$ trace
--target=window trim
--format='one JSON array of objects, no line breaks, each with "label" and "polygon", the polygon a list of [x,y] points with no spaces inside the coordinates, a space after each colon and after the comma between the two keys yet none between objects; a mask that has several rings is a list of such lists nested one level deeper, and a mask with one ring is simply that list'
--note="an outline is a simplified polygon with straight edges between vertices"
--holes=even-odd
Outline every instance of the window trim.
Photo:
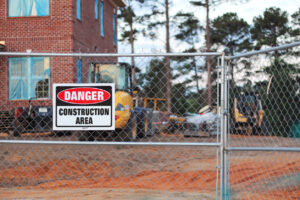
[{"label": "window trim", "polygon": [[117,32],[117,17],[115,11],[113,14],[113,42],[116,47],[118,45]]},{"label": "window trim", "polygon": [[103,0],[101,0],[100,7],[100,33],[101,37],[104,37],[105,33],[104,35],[104,4]]},{"label": "window trim", "polygon": [[78,58],[77,63],[77,83],[82,83],[82,59]]},{"label": "window trim", "polygon": [[94,16],[96,21],[97,20],[99,19],[99,0],[95,0],[95,8],[93,9],[95,9],[94,13],[95,11],[95,16]]},{"label": "window trim", "polygon": [[[33,64],[32,66],[33,60],[34,58],[38,58],[40,59],[42,58],[44,61],[44,66],[45,64],[45,58],[48,58],[49,72],[50,73],[48,76],[48,97],[45,97],[37,98],[35,94],[35,98],[36,100],[47,99],[51,99],[51,61],[50,57],[45,56],[45,57],[9,57],[8,60],[8,100],[15,101],[26,100],[30,100],[28,99],[32,98],[31,93],[33,91],[29,90],[32,89],[29,87],[33,82],[34,81],[33,76],[33,72],[32,74],[33,68]],[[12,69],[11,64],[11,59],[26,59],[26,66],[29,70],[27,72],[25,79],[29,79],[27,80],[29,81],[26,86],[28,90],[28,94],[26,98],[22,94],[20,98],[11,98],[10,90],[11,86],[10,87],[11,81],[11,79],[19,80],[20,78],[21,77],[17,77],[11,78]],[[21,91],[22,93],[24,92],[22,91]]]},{"label": "window trim", "polygon": [[80,21],[82,21],[82,1],[80,0],[76,0],[76,19]]}]

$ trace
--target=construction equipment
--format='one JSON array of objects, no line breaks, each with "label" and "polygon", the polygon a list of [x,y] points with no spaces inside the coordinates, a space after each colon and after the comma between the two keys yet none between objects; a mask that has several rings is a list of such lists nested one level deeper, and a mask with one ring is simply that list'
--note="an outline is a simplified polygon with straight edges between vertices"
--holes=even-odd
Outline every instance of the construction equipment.
[{"label": "construction equipment", "polygon": [[149,108],[149,107],[153,109],[152,122],[152,132],[153,134],[157,134],[161,132],[167,128],[170,120],[169,119],[169,114],[166,110],[166,105],[167,99],[161,98],[153,98],[145,97],[144,100],[144,106],[145,108]]},{"label": "construction equipment", "polygon": [[195,113],[189,113],[186,117],[185,126],[185,130],[183,134],[186,137],[201,137],[205,135],[206,136],[216,136],[218,135],[218,131],[217,127],[218,123],[218,111],[216,103],[211,105],[209,105],[205,106],[199,110],[197,114]]},{"label": "construction equipment", "polygon": [[0,132],[9,133],[12,129],[13,131],[12,121],[14,120],[14,116],[12,111],[6,110],[4,111],[0,111]]},{"label": "construction equipment", "polygon": [[15,137],[19,137],[24,133],[32,133],[51,132],[53,136],[59,136],[57,137],[65,136],[69,136],[73,133],[70,131],[53,131],[52,126],[52,106],[40,105],[33,105],[33,100],[35,100],[35,98],[31,98],[28,102],[28,106],[24,107],[19,107],[14,110],[14,117],[11,123],[12,128],[13,132],[12,135]]},{"label": "construction equipment", "polygon": [[185,129],[184,125],[185,125],[186,118],[178,115],[176,114],[170,114],[169,119],[169,123],[165,131],[167,132],[165,133],[171,133],[171,134],[175,133],[176,129],[177,130],[183,131]]},{"label": "construction equipment", "polygon": [[126,141],[132,141],[144,136],[151,135],[152,129],[152,109],[143,107],[139,107],[135,106],[134,101],[134,96],[137,96],[139,92],[139,88],[132,86],[131,72],[132,68],[129,64],[125,63],[111,64],[95,64],[90,64],[89,72],[88,83],[115,83],[115,131],[111,132],[105,131],[97,131],[87,132],[79,137],[79,140],[93,140],[102,137],[112,137],[117,140]]},{"label": "construction equipment", "polygon": [[245,132],[249,135],[254,134],[260,134],[265,131],[266,126],[263,120],[264,116],[264,112],[262,106],[261,98],[258,94],[252,93],[241,93],[241,95],[240,96],[235,98],[234,100],[233,115],[233,132]]}]

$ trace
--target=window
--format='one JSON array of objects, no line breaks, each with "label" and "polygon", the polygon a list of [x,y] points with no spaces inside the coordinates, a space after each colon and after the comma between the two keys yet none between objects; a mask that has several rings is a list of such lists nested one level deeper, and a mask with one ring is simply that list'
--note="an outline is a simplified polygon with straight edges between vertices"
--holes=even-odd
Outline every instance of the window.
[{"label": "window", "polygon": [[104,37],[104,3],[105,2],[101,1],[100,8],[101,20],[100,24],[101,32],[101,36]]},{"label": "window", "polygon": [[50,98],[50,61],[49,57],[28,57],[24,58],[9,58],[9,98],[10,100],[44,98]]},{"label": "window", "polygon": [[83,60],[79,59],[77,61],[77,81],[78,83],[82,83],[82,61]]},{"label": "window", "polygon": [[14,17],[33,16],[49,16],[49,0],[9,0],[8,3],[8,10],[9,8],[8,15],[10,17]]},{"label": "window", "polygon": [[81,20],[81,0],[77,0],[77,19]]},{"label": "window", "polygon": [[118,90],[127,90],[131,88],[130,83],[131,83],[130,79],[129,70],[128,66],[120,64],[92,64],[89,66],[88,83],[115,83],[115,88]]},{"label": "window", "polygon": [[117,45],[117,40],[116,25],[116,15],[114,12],[113,17],[113,32],[114,44]]},{"label": "window", "polygon": [[98,19],[98,8],[99,0],[95,0],[95,19]]}]

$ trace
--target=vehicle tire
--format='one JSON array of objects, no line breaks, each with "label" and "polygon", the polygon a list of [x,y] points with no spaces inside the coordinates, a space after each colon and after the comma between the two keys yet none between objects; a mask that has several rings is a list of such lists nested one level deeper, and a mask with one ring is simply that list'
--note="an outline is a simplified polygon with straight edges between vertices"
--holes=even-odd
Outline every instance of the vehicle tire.
[{"label": "vehicle tire", "polygon": [[85,132],[77,133],[79,134],[78,136],[78,140],[81,141],[94,141],[95,139],[92,133],[93,132],[87,131],[83,131]]},{"label": "vehicle tire", "polygon": [[127,125],[126,126],[126,127],[119,131],[117,134],[116,140],[119,141],[135,141],[137,139],[138,133],[137,119],[136,114],[132,113]]},{"label": "vehicle tire", "polygon": [[65,131],[65,136],[71,136],[72,135],[72,131]]},{"label": "vehicle tire", "polygon": [[252,131],[252,135],[261,135],[261,127],[259,126],[253,126]]},{"label": "vehicle tire", "polygon": [[65,136],[65,132],[63,131],[53,131],[53,136],[56,137],[60,137]]},{"label": "vehicle tire", "polygon": [[268,134],[269,136],[269,125],[267,121],[263,120],[261,126],[261,135],[267,136]]},{"label": "vehicle tire", "polygon": [[246,130],[246,135],[251,136],[253,133],[253,128],[249,123],[246,127],[245,132]]},{"label": "vehicle tire", "polygon": [[150,135],[151,135],[151,119],[148,118],[150,118],[146,113],[144,118],[143,121],[138,124],[138,138],[142,138],[147,136]]},{"label": "vehicle tire", "polygon": [[72,135],[72,131],[54,131],[52,132],[53,136],[60,137],[67,136],[71,136]]},{"label": "vehicle tire", "polygon": [[23,124],[16,119],[17,120],[14,120],[12,124],[13,124],[14,129],[13,130],[13,136],[16,137],[20,137],[23,132],[24,128]]},{"label": "vehicle tire", "polygon": [[230,127],[230,133],[233,134],[237,134],[237,127],[236,123],[235,123],[232,121],[231,120]]},{"label": "vehicle tire", "polygon": [[170,123],[168,127],[166,129],[166,133],[173,134],[177,128],[177,125],[174,123]]},{"label": "vehicle tire", "polygon": [[21,128],[16,127],[13,132],[13,136],[16,137],[20,137],[22,133],[23,132],[19,129]]},{"label": "vehicle tire", "polygon": [[95,140],[100,141],[114,141],[114,139],[116,136],[117,135],[116,132],[112,131],[94,131],[92,135],[93,136]]}]

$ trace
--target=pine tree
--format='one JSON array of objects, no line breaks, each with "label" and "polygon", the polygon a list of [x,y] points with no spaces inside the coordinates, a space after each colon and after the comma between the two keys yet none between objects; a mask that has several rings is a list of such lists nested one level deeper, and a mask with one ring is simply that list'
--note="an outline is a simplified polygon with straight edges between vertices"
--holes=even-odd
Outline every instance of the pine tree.
[{"label": "pine tree", "polygon": [[[230,55],[233,55],[244,50],[250,50],[252,46],[251,45],[251,40],[250,42],[251,37],[250,32],[250,25],[244,20],[238,17],[236,13],[226,13],[221,16],[218,17],[212,21],[211,34],[212,32],[211,38],[212,44],[221,45],[225,46],[225,47],[229,48],[229,51]],[[234,84],[233,67],[231,69],[231,88],[234,88]]]},{"label": "pine tree", "polygon": [[[136,15],[134,9],[138,7],[138,5],[144,2],[140,0],[126,0],[126,5],[128,6],[119,8],[120,15],[119,13],[118,18],[122,20],[123,20],[123,25],[120,30],[122,32],[120,41],[126,41],[130,43],[131,47],[131,54],[135,53],[134,46],[134,42],[136,41],[137,37],[137,35],[142,31],[138,31],[138,29],[134,28],[134,25],[137,24],[141,23],[140,18],[140,17]],[[136,86],[136,69],[134,57],[131,57],[132,73],[132,78],[133,86]]]},{"label": "pine tree", "polygon": [[[175,39],[187,43],[190,47],[186,50],[184,52],[192,53],[197,51],[195,45],[199,40],[199,35],[202,29],[203,29],[200,25],[200,23],[198,19],[191,13],[187,13],[179,12],[174,17],[174,18],[177,23],[177,27],[178,31],[175,35]],[[184,65],[179,68],[180,73],[184,70],[188,72],[193,71],[194,71],[194,74],[193,79],[195,80],[196,84],[197,91],[199,94],[200,89],[199,88],[199,66],[197,65],[196,58],[195,56],[191,57],[185,57],[181,58],[180,62],[184,61]]]},{"label": "pine tree", "polygon": [[[165,49],[166,53],[170,53],[171,52],[170,41],[170,21],[169,8],[171,1],[169,0],[144,0],[144,1],[149,8],[150,8],[151,12],[146,14],[142,17],[144,22],[148,22],[147,27],[144,31],[144,35],[149,37],[152,39],[156,39],[157,37],[157,28],[163,26],[165,29]],[[171,77],[172,79],[171,70],[171,66],[170,57],[165,57],[164,62],[165,63],[164,67],[166,86],[166,93],[168,112],[171,112]]]},{"label": "pine tree", "polygon": [[[252,35],[252,39],[255,40],[256,45],[255,46],[256,49],[260,49],[263,45],[271,46],[273,47],[277,46],[284,41],[283,39],[285,35],[289,33],[290,29],[288,25],[288,15],[286,11],[282,11],[280,8],[272,7],[271,8],[267,8],[264,12],[262,16],[255,17],[253,21],[254,25],[252,29],[251,30]],[[281,39],[282,42],[280,42],[280,37]]]}]

